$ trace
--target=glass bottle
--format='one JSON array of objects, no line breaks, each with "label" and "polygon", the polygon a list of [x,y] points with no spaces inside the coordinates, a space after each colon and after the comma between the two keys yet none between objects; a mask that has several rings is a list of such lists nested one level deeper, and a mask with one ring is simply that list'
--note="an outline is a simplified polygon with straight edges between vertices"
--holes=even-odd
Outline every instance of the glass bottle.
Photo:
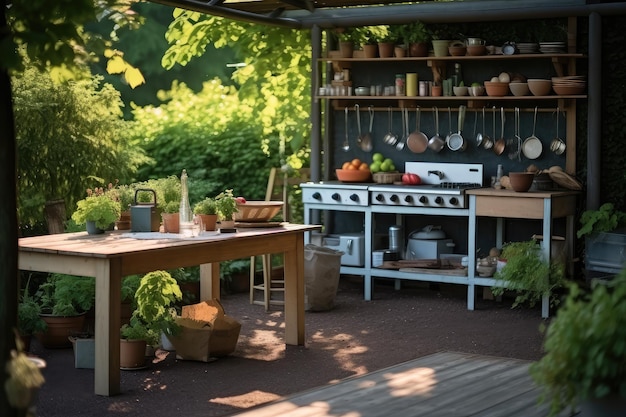
[{"label": "glass bottle", "polygon": [[180,202],[179,213],[180,233],[184,235],[191,235],[193,227],[193,214],[190,206],[188,194],[188,177],[185,169],[183,169],[181,176],[181,200]]},{"label": "glass bottle", "polygon": [[454,86],[460,86],[463,81],[461,66],[461,64],[459,63],[455,63],[455,72],[453,77],[454,79]]}]

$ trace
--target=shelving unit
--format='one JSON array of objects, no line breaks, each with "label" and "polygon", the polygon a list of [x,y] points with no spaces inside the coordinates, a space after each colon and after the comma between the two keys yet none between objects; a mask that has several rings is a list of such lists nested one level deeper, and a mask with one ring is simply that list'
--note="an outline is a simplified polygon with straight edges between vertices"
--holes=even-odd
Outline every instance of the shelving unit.
[{"label": "shelving unit", "polygon": [[[366,258],[364,267],[342,267],[341,272],[363,276],[365,299],[372,299],[372,279],[376,277],[403,280],[416,280],[466,285],[468,289],[468,310],[474,307],[474,286],[496,286],[493,278],[480,278],[476,272],[476,229],[477,217],[497,217],[496,239],[501,245],[504,232],[503,220],[509,213],[499,211],[492,215],[484,212],[479,206],[489,197],[492,204],[514,205],[517,196],[503,193],[497,196],[470,195],[470,209],[448,211],[430,208],[382,206],[372,205],[346,210],[363,212]],[[468,270],[465,275],[448,275],[436,270],[431,273],[418,273],[372,267],[371,255],[374,245],[377,217],[384,214],[395,215],[399,225],[412,216],[452,216],[460,218],[459,223],[467,225],[467,248],[469,260]],[[419,72],[421,80],[438,81],[446,78],[446,70],[450,64],[459,62],[474,72],[474,78],[488,79],[502,67],[537,69],[527,73],[551,73],[555,76],[577,75],[577,63],[588,58],[584,54],[576,53],[576,29],[575,18],[569,19],[567,53],[465,56],[381,58],[343,58],[332,52],[327,57],[318,59],[318,65],[333,65],[320,73],[328,74],[350,69],[353,87],[381,84],[370,80],[385,79],[388,86],[389,74]],[[518,106],[523,114],[533,113],[537,107],[539,114],[554,113],[557,107],[566,120],[562,126],[566,148],[563,170],[571,174],[575,173],[576,151],[576,112],[578,100],[587,100],[587,94],[576,95],[520,96],[395,96],[317,95],[314,100],[325,100],[330,113],[322,124],[328,131],[326,135],[330,148],[327,152],[333,152],[334,141],[343,139],[342,117],[332,115],[359,104],[361,111],[369,111],[369,106],[376,112],[419,107],[422,113],[436,108],[440,110],[465,105],[468,112],[490,111],[494,107],[506,107],[505,112],[512,112]],[[547,192],[532,200],[533,212],[515,211],[513,217],[519,219],[542,220],[544,236],[543,252],[549,256],[553,219],[567,217],[567,234],[572,240],[574,202],[578,192]],[[464,158],[479,158],[486,154],[457,152],[450,155],[450,162],[483,162],[476,160],[464,160]],[[310,210],[342,211],[342,208],[319,204],[305,204],[305,221],[310,221]],[[329,161],[349,157],[336,147]],[[431,157],[443,162],[447,154],[416,156],[417,161]],[[542,316],[548,317],[547,297],[542,308]],[[494,158],[488,162],[495,164],[485,172],[495,172],[495,165],[500,162]],[[563,202],[571,205],[570,209],[563,209]],[[332,166],[327,168],[327,172],[332,172]]]}]

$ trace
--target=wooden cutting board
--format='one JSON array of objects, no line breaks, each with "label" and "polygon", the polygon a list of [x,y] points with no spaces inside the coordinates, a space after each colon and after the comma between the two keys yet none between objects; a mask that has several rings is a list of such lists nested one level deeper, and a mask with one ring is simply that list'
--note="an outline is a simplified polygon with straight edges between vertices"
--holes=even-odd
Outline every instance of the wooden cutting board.
[{"label": "wooden cutting board", "polygon": [[383,264],[378,268],[387,269],[414,268],[420,268],[439,269],[442,267],[442,263],[440,259],[421,259],[419,260],[408,260],[388,261],[384,261]]}]

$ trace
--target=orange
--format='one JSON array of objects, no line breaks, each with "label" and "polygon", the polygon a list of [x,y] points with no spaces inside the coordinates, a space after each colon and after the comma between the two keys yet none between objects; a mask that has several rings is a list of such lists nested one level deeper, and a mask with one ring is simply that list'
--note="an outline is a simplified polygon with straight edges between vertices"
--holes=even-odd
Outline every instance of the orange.
[{"label": "orange", "polygon": [[351,164],[357,168],[361,165],[361,163],[360,159],[356,158],[351,161]]},{"label": "orange", "polygon": [[356,170],[359,169],[354,166],[355,165],[350,164],[349,165],[347,169],[350,170]]},{"label": "orange", "polygon": [[367,163],[363,162],[364,163],[361,163],[358,169],[361,170],[365,171],[369,169],[369,167]]},{"label": "orange", "polygon": [[348,160],[347,162],[344,162],[343,166],[342,164],[342,169],[349,169],[350,163]]}]

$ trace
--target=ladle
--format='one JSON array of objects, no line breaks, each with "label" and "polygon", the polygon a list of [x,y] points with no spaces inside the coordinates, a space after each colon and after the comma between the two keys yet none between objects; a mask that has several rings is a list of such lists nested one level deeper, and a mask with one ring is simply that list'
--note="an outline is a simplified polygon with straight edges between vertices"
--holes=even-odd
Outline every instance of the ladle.
[{"label": "ladle", "polygon": [[363,146],[362,144],[364,137],[362,133],[360,118],[360,108],[359,104],[355,104],[355,108],[357,123],[357,129],[358,133],[357,140],[357,144],[362,150]]},{"label": "ladle", "polygon": [[401,151],[404,149],[408,134],[409,130],[408,121],[408,110],[407,108],[403,108],[402,110],[403,132],[402,138],[400,140],[396,145],[396,150]]},{"label": "ladle", "polygon": [[[493,146],[493,139],[487,135],[486,135],[484,139],[483,147],[486,149],[491,149]],[[493,121],[492,131],[495,138],[496,128],[495,123],[496,115],[496,108],[494,105],[492,109],[492,114]]]},{"label": "ladle", "polygon": [[433,107],[434,116],[435,120],[435,128],[436,132],[434,136],[429,139],[428,143],[428,147],[437,153],[443,149],[445,143],[444,139],[440,136],[439,129],[439,112],[437,107]]},{"label": "ladle", "polygon": [[372,150],[372,139],[371,137],[373,126],[374,111],[372,106],[368,106],[369,118],[369,128],[368,132],[364,135],[361,141],[361,149],[366,152],[371,152]]},{"label": "ladle", "polygon": [[449,125],[449,132],[445,140],[446,143],[449,143],[450,138],[453,132],[452,131],[452,127],[451,122],[452,118],[451,109],[452,108],[448,107]]},{"label": "ladle", "polygon": [[345,107],[345,136],[344,141],[342,146],[342,150],[346,152],[349,151],[350,148],[348,134],[348,107]]},{"label": "ladle", "polygon": [[559,127],[560,109],[561,108],[557,107],[556,112],[556,137],[552,140],[550,148],[555,154],[559,155],[563,154],[566,148],[565,142],[560,138],[559,133]]},{"label": "ladle", "polygon": [[389,129],[388,133],[384,136],[383,141],[387,144],[391,145],[392,146],[396,144],[398,140],[398,139],[397,135],[393,133],[393,124],[392,120],[393,118],[393,114],[391,106],[389,107],[388,108],[388,118],[389,116],[388,125],[388,129]]},{"label": "ladle", "polygon": [[482,145],[483,141],[483,133],[481,132],[485,132],[485,107],[483,107],[482,110],[482,131],[477,134],[476,137],[476,146],[479,147]]}]

